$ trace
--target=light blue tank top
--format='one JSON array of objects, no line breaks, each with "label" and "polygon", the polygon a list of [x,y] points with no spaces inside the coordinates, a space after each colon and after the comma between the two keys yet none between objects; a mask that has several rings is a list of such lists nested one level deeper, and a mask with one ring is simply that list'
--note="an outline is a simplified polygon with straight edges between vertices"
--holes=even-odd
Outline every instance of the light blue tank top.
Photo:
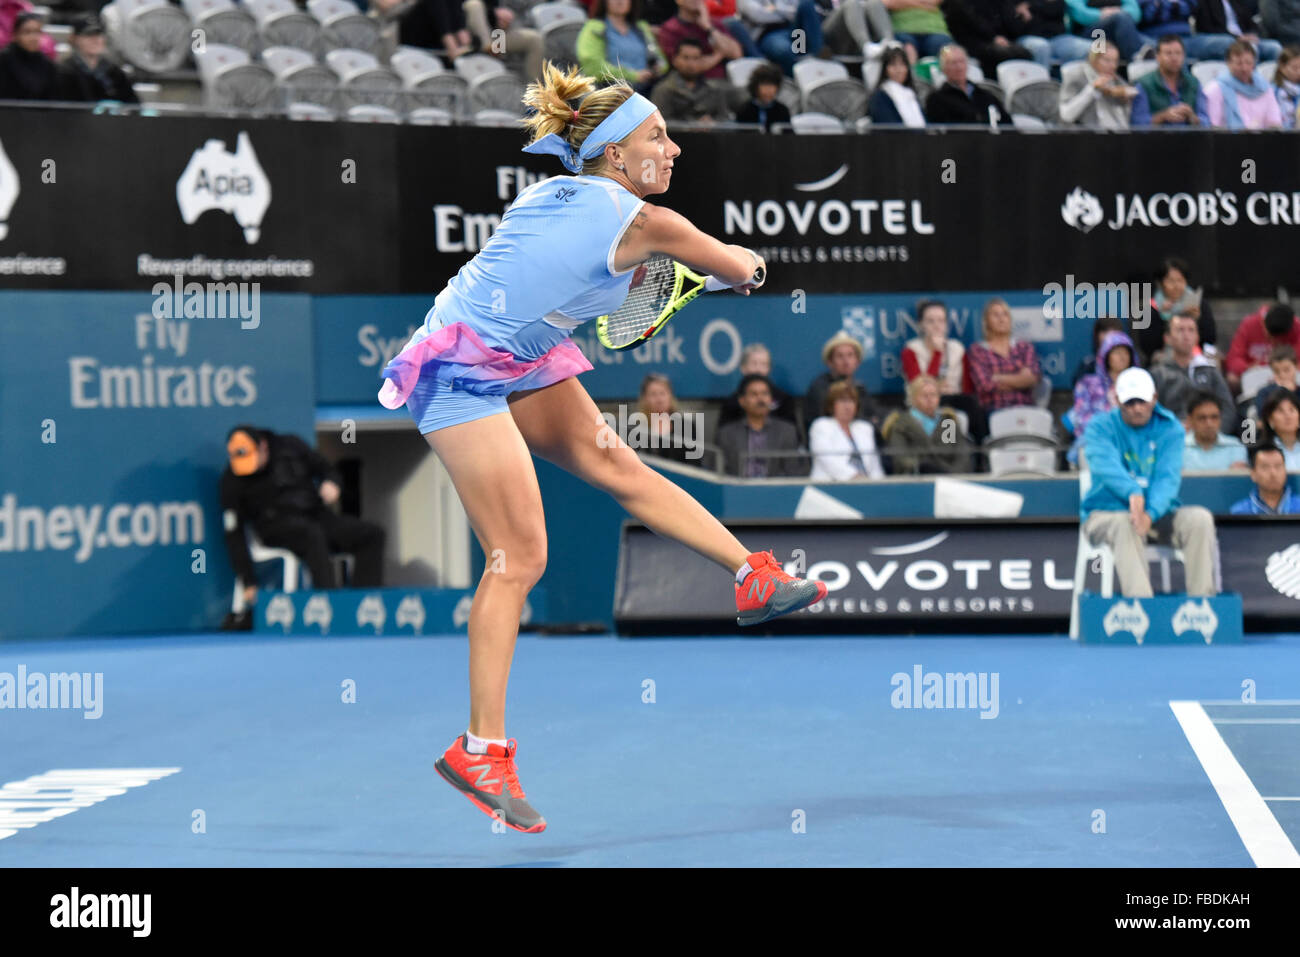
[{"label": "light blue tank top", "polygon": [[507,350],[522,360],[536,359],[564,340],[577,325],[616,310],[625,300],[634,269],[614,272],[615,251],[621,238],[644,202],[609,177],[555,176],[526,188],[510,205],[490,240],[442,289],[411,344],[454,322],[464,322],[490,347]]}]

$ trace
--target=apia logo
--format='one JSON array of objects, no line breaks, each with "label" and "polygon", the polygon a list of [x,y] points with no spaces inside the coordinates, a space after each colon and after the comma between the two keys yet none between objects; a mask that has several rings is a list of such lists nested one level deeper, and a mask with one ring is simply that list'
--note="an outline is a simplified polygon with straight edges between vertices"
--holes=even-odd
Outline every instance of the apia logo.
[{"label": "apia logo", "polygon": [[426,619],[426,613],[419,594],[410,594],[402,598],[395,612],[395,623],[398,630],[410,623],[415,634],[421,633],[423,625]]},{"label": "apia logo", "polygon": [[0,142],[0,240],[6,239],[8,231],[8,219],[20,191],[19,181],[16,170]]},{"label": "apia logo", "polygon": [[1295,599],[1300,599],[1300,544],[1294,544],[1281,551],[1271,554],[1266,563],[1266,579],[1273,588],[1284,596]]},{"label": "apia logo", "polygon": [[208,140],[202,148],[195,151],[176,185],[177,202],[184,222],[192,225],[207,210],[218,210],[231,214],[243,229],[246,242],[253,245],[259,239],[261,222],[271,200],[270,183],[259,163],[247,133],[239,132],[235,153],[228,152],[224,142],[218,139]]},{"label": "apia logo", "polygon": [[1114,603],[1108,611],[1103,621],[1103,628],[1108,637],[1125,631],[1134,635],[1138,644],[1142,644],[1145,635],[1149,627],[1149,620],[1140,603],[1135,598],[1131,605],[1121,600]]},{"label": "apia logo", "polygon": [[381,632],[386,619],[386,611],[381,595],[373,594],[364,597],[360,603],[356,615],[356,622],[359,629],[368,623],[373,626],[375,635]]},{"label": "apia logo", "polygon": [[287,595],[281,594],[273,597],[268,604],[266,612],[266,619],[267,625],[281,624],[286,634],[292,626],[295,616],[295,610],[293,602]]},{"label": "apia logo", "polygon": [[1202,597],[1199,606],[1195,601],[1189,600],[1180,605],[1171,621],[1172,629],[1177,636],[1189,631],[1197,631],[1201,633],[1206,643],[1210,644],[1217,629],[1218,621],[1217,617],[1208,601]]},{"label": "apia logo", "polygon": [[1065,202],[1061,207],[1061,214],[1064,221],[1085,234],[1101,222],[1104,216],[1099,200],[1094,195],[1077,186],[1066,198]]},{"label": "apia logo", "polygon": [[303,611],[303,621],[304,627],[319,623],[321,634],[327,634],[332,620],[332,607],[327,595],[323,594],[315,594],[308,599]]}]

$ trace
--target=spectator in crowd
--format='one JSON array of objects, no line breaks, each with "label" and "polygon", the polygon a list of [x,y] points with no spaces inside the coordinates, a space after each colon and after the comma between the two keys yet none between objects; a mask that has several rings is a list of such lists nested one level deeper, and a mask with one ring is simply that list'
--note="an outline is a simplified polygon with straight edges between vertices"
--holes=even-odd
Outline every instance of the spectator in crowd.
[{"label": "spectator in crowd", "polygon": [[1067,461],[1077,465],[1088,423],[1093,417],[1116,408],[1118,403],[1115,391],[1115,381],[1124,370],[1137,365],[1134,346],[1128,335],[1120,330],[1105,335],[1098,353],[1095,372],[1082,378],[1074,388],[1074,401],[1070,416],[1070,423],[1075,439],[1067,453]]},{"label": "spectator in crowd", "polygon": [[1081,504],[1082,532],[1092,544],[1108,544],[1114,556],[1114,568],[1123,597],[1152,597],[1145,547],[1150,539],[1180,548],[1185,557],[1187,595],[1208,596],[1216,594],[1215,574],[1217,539],[1212,514],[1201,506],[1180,506],[1179,498],[1185,432],[1174,414],[1157,403],[1154,383],[1146,369],[1132,368],[1121,374],[1115,385],[1120,407],[1093,418],[1085,435],[1086,457],[1093,481]]},{"label": "spectator in crowd", "polygon": [[1091,49],[1086,61],[1075,71],[1066,73],[1059,93],[1059,113],[1063,123],[1092,129],[1125,130],[1129,128],[1132,103],[1138,94],[1137,88],[1124,82],[1118,75],[1119,53],[1113,44],[1105,43]]},{"label": "spectator in crowd", "polygon": [[1223,427],[1228,433],[1236,434],[1240,425],[1240,419],[1231,391],[1214,362],[1196,351],[1197,335],[1197,322],[1189,316],[1175,315],[1164,327],[1165,348],[1152,356],[1149,369],[1156,384],[1159,403],[1171,410],[1183,410],[1194,392],[1207,392],[1216,396],[1220,406]]},{"label": "spectator in crowd", "polygon": [[744,415],[742,419],[719,426],[715,443],[723,450],[726,471],[730,474],[748,478],[762,478],[807,475],[807,462],[801,457],[766,453],[791,453],[799,450],[798,430],[791,424],[771,415],[772,385],[765,375],[751,374],[743,377],[738,390],[738,401]]},{"label": "spectator in crowd", "polygon": [[1272,381],[1260,388],[1254,398],[1257,407],[1262,408],[1274,391],[1282,389],[1292,392],[1297,391],[1297,354],[1295,349],[1289,345],[1280,345],[1274,347],[1269,356],[1269,365],[1273,375]]},{"label": "spectator in crowd", "polygon": [[474,40],[468,28],[467,11],[461,0],[418,0],[402,14],[396,8],[401,6],[403,0],[372,0],[377,12],[399,14],[398,35],[400,44],[428,49],[443,49],[449,61],[474,51]]},{"label": "spectator in crowd", "polygon": [[[645,18],[651,25],[657,28],[678,13],[676,0],[645,0],[644,10]],[[711,17],[713,8],[723,6],[719,0],[710,0],[707,4]],[[590,13],[594,8],[596,0],[589,0],[587,6]],[[729,5],[733,15],[735,6],[734,0],[729,0]]]},{"label": "spectator in crowd", "polygon": [[[528,14],[540,0],[464,0],[463,7],[467,28],[474,39],[480,52],[521,62],[525,80],[533,81],[541,79],[544,45],[540,32],[528,26]],[[494,42],[493,30],[500,30],[499,42]]]},{"label": "spectator in crowd", "polygon": [[1228,70],[1205,87],[1206,108],[1212,127],[1234,130],[1277,129],[1283,126],[1279,105],[1269,86],[1255,70],[1256,55],[1253,47],[1246,40],[1236,40],[1229,46],[1227,57]]},{"label": "spectator in crowd", "polygon": [[1101,341],[1106,333],[1114,331],[1126,331],[1123,321],[1114,317],[1106,316],[1095,320],[1092,333],[1092,351],[1082,359],[1076,368],[1071,381],[1071,391],[1084,376],[1093,374],[1096,369],[1096,360]]},{"label": "spectator in crowd", "polygon": [[1206,26],[1198,21],[1196,34],[1191,32],[1190,19],[1197,12],[1197,0],[1138,0],[1142,16],[1138,25],[1141,32],[1153,41],[1164,35],[1177,35],[1183,39],[1187,56],[1194,60],[1211,59],[1222,59],[1235,38],[1226,33],[1215,33],[1208,30]]},{"label": "spectator in crowd", "polygon": [[1276,390],[1260,408],[1260,418],[1262,425],[1260,436],[1261,444],[1273,444],[1282,451],[1288,471],[1300,471],[1300,401],[1294,393],[1286,390]]},{"label": "spectator in crowd", "polygon": [[1289,305],[1278,303],[1270,306],[1266,305],[1242,319],[1233,337],[1225,363],[1226,378],[1234,395],[1239,395],[1241,390],[1241,375],[1250,367],[1267,364],[1274,347],[1278,345],[1289,345],[1300,354],[1300,324],[1295,323],[1295,314]]},{"label": "spectator in crowd", "polygon": [[776,67],[766,63],[758,66],[752,71],[747,84],[750,99],[737,110],[736,122],[762,125],[765,132],[771,132],[772,124],[788,124],[792,121],[789,108],[777,98],[782,82],[782,72]]},{"label": "spectator in crowd", "polygon": [[1189,316],[1197,321],[1199,350],[1211,358],[1217,354],[1217,325],[1210,303],[1204,297],[1202,288],[1192,286],[1189,280],[1191,273],[1187,263],[1178,257],[1167,257],[1161,264],[1157,277],[1157,288],[1150,304],[1153,315],[1144,328],[1136,332],[1135,338],[1142,355],[1148,358],[1164,346],[1165,324],[1175,315]]},{"label": "spectator in crowd", "polygon": [[[754,42],[750,31],[739,14],[737,0],[704,0],[704,6],[711,22],[720,26],[735,38],[741,46],[744,57],[761,57],[762,53]],[[675,7],[675,0],[664,0],[669,3]]]},{"label": "spectator in crowd", "polygon": [[1142,15],[1138,0],[1117,0],[1111,5],[1097,6],[1105,0],[1065,0],[1067,7],[1067,19],[1076,34],[1091,39],[1094,30],[1100,29],[1108,40],[1118,48],[1121,57],[1125,62],[1144,58],[1147,53],[1154,49],[1153,41],[1140,32],[1137,25]]},{"label": "spectator in crowd", "polygon": [[[643,455],[652,455],[685,463],[690,450],[682,429],[682,414],[678,408],[669,376],[659,373],[649,373],[643,379],[639,393],[638,411],[646,423],[646,438],[644,444],[636,450]],[[628,444],[636,447],[630,440]]]},{"label": "spectator in crowd", "polygon": [[577,58],[583,72],[598,79],[623,79],[644,95],[649,93],[655,82],[667,71],[667,62],[659,48],[652,28],[641,16],[641,0],[597,0],[594,10],[580,32],[576,44]]},{"label": "spectator in crowd", "polygon": [[[14,38],[17,28],[17,18],[25,13],[37,13],[36,8],[27,0],[0,0],[0,48],[7,47]],[[53,62],[57,59],[56,43],[51,35],[41,32],[38,50]],[[91,9],[97,11],[103,4],[94,0]],[[38,14],[40,23],[44,24],[44,17]]]},{"label": "spectator in crowd", "polygon": [[919,375],[909,381],[907,387],[908,409],[895,410],[886,419],[881,428],[881,436],[886,445],[883,451],[891,457],[893,474],[955,474],[971,472],[971,442],[963,432],[954,409],[940,406],[940,383],[931,375]]},{"label": "spectator in crowd", "polygon": [[1246,448],[1238,437],[1221,431],[1222,417],[1218,396],[1210,392],[1193,392],[1185,405],[1185,426],[1188,430],[1185,441],[1182,472],[1218,471],[1246,467]]},{"label": "spectator in crowd", "polygon": [[288,549],[306,565],[316,589],[338,588],[331,552],[351,553],[354,557],[353,587],[381,587],[385,532],[379,525],[330,510],[341,494],[341,478],[337,469],[295,435],[277,433],[243,424],[229,431],[226,441],[229,463],[221,475],[219,489],[228,556],[249,605],[255,601],[257,586],[246,533],[250,527],[265,546]]},{"label": "spectator in crowd", "polygon": [[1260,0],[1262,24],[1265,34],[1285,44],[1300,44],[1300,0]]},{"label": "spectator in crowd", "polygon": [[965,360],[965,348],[959,341],[948,336],[948,310],[946,304],[938,300],[922,300],[916,308],[920,335],[906,342],[902,354],[903,377],[909,384],[920,375],[927,375],[936,379],[941,389],[940,402],[964,412],[969,422],[970,434],[976,442],[982,442],[987,435],[987,423],[983,410],[975,397],[964,392]]},{"label": "spectator in crowd", "polygon": [[1029,60],[1032,55],[1028,49],[1011,39],[1016,29],[1015,16],[1006,0],[942,0],[942,10],[945,21],[954,40],[961,45],[979,62],[986,73],[992,74],[999,63],[1009,59]]},{"label": "spectator in crowd", "polygon": [[946,82],[932,92],[926,102],[926,120],[932,124],[945,124],[1012,125],[1010,116],[994,96],[968,80],[968,59],[965,50],[956,44],[943,46],[940,56],[940,67]]},{"label": "spectator in crowd", "polygon": [[1297,117],[1300,113],[1300,46],[1287,46],[1279,55],[1273,81],[1275,98],[1277,99],[1284,128],[1290,130],[1297,129]]},{"label": "spectator in crowd", "polygon": [[15,18],[12,38],[9,44],[0,54],[0,100],[53,100],[57,90],[57,67],[42,50],[43,33],[43,20],[37,13],[21,12]]},{"label": "spectator in crowd", "polygon": [[[758,374],[767,381],[769,393],[769,410],[771,414],[789,423],[801,431],[802,427],[799,417],[798,401],[771,381],[771,358],[769,349],[761,343],[751,343],[742,350],[739,369],[743,382],[745,377]],[[718,421],[719,427],[743,418],[746,414],[740,404],[738,391],[724,399],[721,406]]]},{"label": "spectator in crowd", "polygon": [[[1235,39],[1243,39],[1255,46],[1259,59],[1263,61],[1278,59],[1282,46],[1276,39],[1262,38],[1254,29],[1259,12],[1258,0],[1195,0],[1194,14],[1197,34],[1228,35]],[[1197,59],[1212,58],[1189,53]]]},{"label": "spectator in crowd", "polygon": [[731,118],[732,108],[738,98],[735,88],[725,81],[709,79],[702,75],[701,65],[704,61],[703,49],[698,41],[690,38],[680,40],[672,60],[673,70],[655,85],[650,97],[666,120],[687,121],[710,123]]},{"label": "spectator in crowd", "polygon": [[[674,62],[678,46],[683,39],[694,39],[704,53],[699,69],[705,79],[725,79],[725,61],[746,56],[761,56],[744,25],[737,19],[723,27],[714,23],[702,0],[677,0],[677,13],[660,26],[658,32],[659,46],[670,63]],[[749,50],[742,46],[741,35],[749,45]]]},{"label": "spectator in crowd", "polygon": [[864,353],[861,344],[846,332],[841,331],[832,336],[824,345],[822,353],[823,361],[829,370],[812,380],[805,397],[805,421],[809,423],[828,412],[826,401],[831,385],[840,381],[846,381],[854,385],[859,404],[853,417],[872,421],[876,420],[876,410],[866,386],[855,378]]},{"label": "spectator in crowd", "polygon": [[1249,461],[1254,488],[1249,496],[1238,501],[1230,507],[1230,514],[1268,516],[1300,514],[1300,497],[1293,494],[1288,485],[1288,471],[1280,448],[1264,445],[1253,445],[1249,450]]},{"label": "spectator in crowd", "polygon": [[1209,126],[1209,118],[1206,112],[1204,93],[1198,80],[1185,66],[1186,56],[1182,38],[1175,34],[1165,34],[1159,38],[1156,49],[1157,68],[1143,75],[1136,81],[1137,95],[1133,102],[1130,123],[1133,128],[1144,128],[1154,126]]},{"label": "spectator in crowd", "polygon": [[104,56],[106,42],[102,24],[97,16],[89,15],[78,22],[74,30],[71,54],[59,65],[55,99],[72,102],[94,102],[108,100],[130,103],[139,103],[131,83],[120,68]]},{"label": "spectator in crowd", "polygon": [[1065,0],[1009,0],[1012,4],[1013,37],[1018,44],[1028,50],[1035,61],[1049,69],[1054,61],[1060,63],[1085,59],[1091,48],[1090,40],[1069,33],[1065,23],[1066,7]]},{"label": "spectator in crowd", "polygon": [[890,14],[895,40],[902,44],[911,63],[915,63],[920,57],[939,56],[943,48],[953,42],[941,9],[941,0],[881,0]]},{"label": "spectator in crowd", "polygon": [[793,66],[802,57],[819,54],[823,46],[821,16],[814,0],[738,0],[738,7],[743,21],[750,26],[752,36],[763,56],[779,65],[786,75],[793,75]]},{"label": "spectator in crowd", "polygon": [[879,59],[888,43],[895,39],[889,11],[881,0],[827,0],[832,9],[823,22],[822,27],[825,44],[836,54],[861,56],[868,61]]},{"label": "spectator in crowd", "polygon": [[1010,308],[1004,299],[992,298],[985,306],[982,323],[984,340],[973,344],[967,352],[969,374],[979,403],[988,412],[1010,407],[1035,404],[1035,393],[1042,378],[1037,354],[1031,342],[1013,340]]},{"label": "spectator in crowd", "polygon": [[843,380],[832,383],[825,395],[824,415],[813,420],[809,428],[809,447],[813,461],[811,479],[840,481],[858,478],[883,478],[884,472],[876,446],[873,426],[856,415],[863,401],[852,381]]},{"label": "spectator in crowd", "polygon": [[925,117],[916,92],[911,70],[905,51],[900,47],[892,47],[885,51],[882,60],[881,80],[868,102],[867,114],[874,124],[902,125],[917,128],[925,126]]}]

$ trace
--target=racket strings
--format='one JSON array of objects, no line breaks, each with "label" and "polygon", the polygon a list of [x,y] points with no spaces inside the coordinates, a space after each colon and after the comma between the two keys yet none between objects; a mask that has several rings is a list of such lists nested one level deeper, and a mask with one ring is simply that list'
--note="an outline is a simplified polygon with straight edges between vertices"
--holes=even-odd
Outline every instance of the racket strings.
[{"label": "racket strings", "polygon": [[622,306],[605,319],[606,336],[613,345],[620,345],[636,340],[654,325],[672,300],[676,276],[674,261],[667,257],[658,257],[646,263],[644,276],[637,282],[636,277]]}]

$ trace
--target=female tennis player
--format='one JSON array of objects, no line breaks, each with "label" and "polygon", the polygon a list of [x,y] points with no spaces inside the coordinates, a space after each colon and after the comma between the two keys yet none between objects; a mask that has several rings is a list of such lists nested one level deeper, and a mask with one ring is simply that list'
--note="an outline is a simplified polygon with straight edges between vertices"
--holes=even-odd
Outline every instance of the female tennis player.
[{"label": "female tennis player", "polygon": [[574,326],[616,310],[626,297],[635,267],[654,254],[665,254],[746,294],[762,260],[742,247],[724,244],[698,230],[679,214],[644,201],[667,190],[679,150],[654,104],[622,83],[598,89],[575,69],[565,74],[547,63],[540,82],[529,85],[523,102],[537,110],[527,121],[533,139],[524,152],[558,155],[572,175],[549,178],[524,189],[506,211],[494,235],[439,293],[422,326],[385,369],[380,402],[391,409],[404,404],[448,471],[488,561],[474,596],[469,622],[470,725],[435,764],[439,773],[483,811],[521,832],[542,832],[547,822],[526,800],[514,760],[517,744],[504,733],[507,686],[524,598],[543,573],[548,556],[543,506],[530,453],[553,463],[613,496],[627,511],[659,534],[677,540],[734,573],[739,623],[753,625],[824,599],[827,586],[786,575],[770,552],[751,553],[702,506],[616,438],[576,376],[593,368],[569,337]]}]

